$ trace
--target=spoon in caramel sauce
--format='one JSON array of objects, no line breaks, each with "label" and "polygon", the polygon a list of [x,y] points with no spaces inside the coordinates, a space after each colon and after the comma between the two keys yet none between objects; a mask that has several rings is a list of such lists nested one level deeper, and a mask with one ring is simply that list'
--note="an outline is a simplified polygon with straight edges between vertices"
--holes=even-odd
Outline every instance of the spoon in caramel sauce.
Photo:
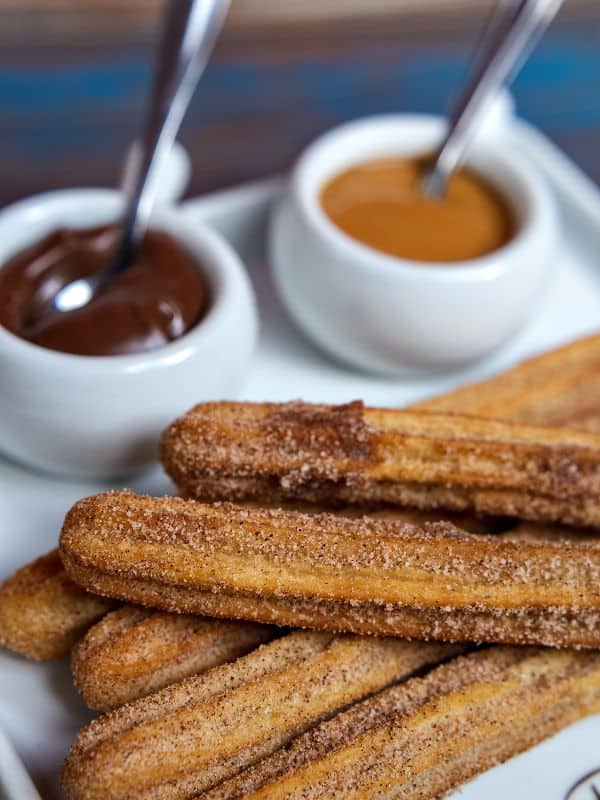
[{"label": "spoon in caramel sauce", "polygon": [[461,164],[474,133],[488,108],[502,87],[512,79],[556,14],[562,4],[562,0],[498,0],[489,22],[479,49],[471,75],[449,119],[448,129],[442,142],[421,179],[423,193],[430,198],[442,198],[445,194],[450,178]]},{"label": "spoon in caramel sauce", "polygon": [[126,166],[124,183],[125,209],[121,223],[120,235],[113,255],[105,268],[73,281],[37,300],[40,313],[49,308],[54,312],[69,312],[87,305],[107,283],[130,267],[146,231],[155,198],[156,184],[151,178],[156,166],[171,149],[197,83],[206,65],[224,21],[229,5],[229,0],[169,0],[166,9],[150,98],[141,139],[135,146]]}]

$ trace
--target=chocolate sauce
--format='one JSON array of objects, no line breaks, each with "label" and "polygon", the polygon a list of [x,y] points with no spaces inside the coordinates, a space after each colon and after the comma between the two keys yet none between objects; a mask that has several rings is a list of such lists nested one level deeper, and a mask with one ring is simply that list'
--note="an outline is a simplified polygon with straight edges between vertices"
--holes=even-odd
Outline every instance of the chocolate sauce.
[{"label": "chocolate sauce", "polygon": [[149,231],[140,245],[134,262],[130,268],[110,281],[86,306],[63,314],[52,310],[48,300],[69,282],[101,270],[109,263],[115,249],[118,233],[116,225],[85,230],[59,229],[32,246],[20,252],[0,269],[0,324],[19,337],[46,348],[79,355],[104,356],[137,353],[158,348],[182,336],[200,321],[208,307],[208,287],[194,260],[167,233]]}]

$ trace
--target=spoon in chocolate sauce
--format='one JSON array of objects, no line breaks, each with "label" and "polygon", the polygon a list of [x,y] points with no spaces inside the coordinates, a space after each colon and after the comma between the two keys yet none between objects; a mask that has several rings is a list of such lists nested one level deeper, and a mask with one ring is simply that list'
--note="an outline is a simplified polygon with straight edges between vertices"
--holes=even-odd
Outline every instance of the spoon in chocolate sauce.
[{"label": "spoon in chocolate sauce", "polygon": [[447,131],[429,166],[423,177],[422,186],[425,195],[432,198],[440,198],[444,196],[448,182],[455,171],[461,164],[475,132],[489,106],[503,86],[512,79],[562,5],[562,0],[498,0],[487,27],[471,75],[450,116]]},{"label": "spoon in chocolate sauce", "polygon": [[146,231],[155,198],[156,182],[149,179],[159,163],[170,151],[198,81],[207,63],[225,18],[231,0],[168,0],[157,57],[151,93],[140,141],[136,143],[126,166],[124,183],[125,209],[121,223],[121,231],[114,257],[105,269],[66,284],[50,299],[51,311],[68,312],[86,305],[111,279],[128,269],[132,263],[137,249]]}]

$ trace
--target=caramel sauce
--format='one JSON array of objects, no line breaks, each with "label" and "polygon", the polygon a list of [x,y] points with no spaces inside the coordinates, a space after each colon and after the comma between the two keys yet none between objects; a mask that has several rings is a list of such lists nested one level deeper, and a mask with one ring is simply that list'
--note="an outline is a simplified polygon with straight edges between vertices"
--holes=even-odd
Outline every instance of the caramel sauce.
[{"label": "caramel sauce", "polygon": [[515,221],[508,205],[500,193],[476,173],[466,169],[459,170],[450,181],[445,195],[442,199],[429,198],[424,195],[420,185],[425,159],[386,158],[358,164],[338,174],[323,187],[320,198],[322,208],[333,223],[353,239],[389,255],[422,262],[455,262],[478,258],[500,248],[512,238],[515,232]]}]

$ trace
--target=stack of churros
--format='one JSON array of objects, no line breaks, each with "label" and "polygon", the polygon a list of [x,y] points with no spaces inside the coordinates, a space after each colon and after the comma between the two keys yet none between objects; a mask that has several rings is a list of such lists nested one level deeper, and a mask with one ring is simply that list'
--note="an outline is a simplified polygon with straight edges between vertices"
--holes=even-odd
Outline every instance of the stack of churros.
[{"label": "stack of churros", "polygon": [[21,569],[0,588],[0,643],[34,659],[56,658],[70,652],[74,683],[90,707],[105,712],[79,733],[63,768],[63,788],[70,800],[192,800],[394,798],[433,800],[600,707],[600,334],[533,359],[498,377],[402,411],[347,405],[216,403],[199,405],[171,425],[162,438],[162,462],[181,496],[152,499],[122,490],[80,500],[66,515],[58,550]]}]

